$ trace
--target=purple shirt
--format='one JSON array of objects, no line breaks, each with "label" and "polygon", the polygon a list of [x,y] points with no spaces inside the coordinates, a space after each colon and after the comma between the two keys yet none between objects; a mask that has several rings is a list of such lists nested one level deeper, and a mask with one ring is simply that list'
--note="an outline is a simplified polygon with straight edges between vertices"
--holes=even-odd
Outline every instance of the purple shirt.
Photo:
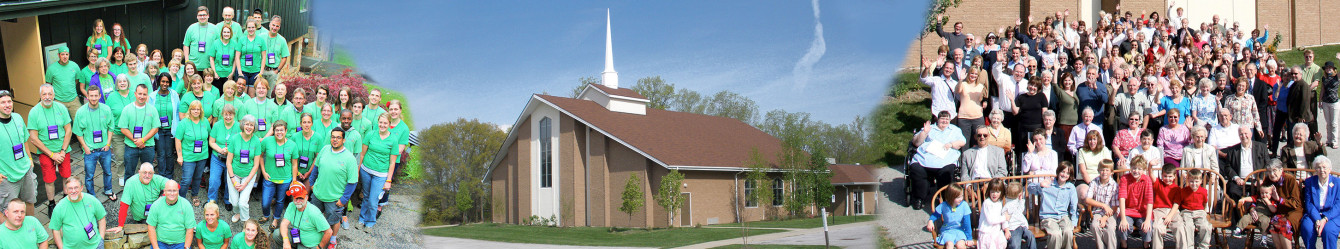
[{"label": "purple shirt", "polygon": [[1163,154],[1165,158],[1170,158],[1180,160],[1182,157],[1182,148],[1189,143],[1190,132],[1185,125],[1180,125],[1176,127],[1178,128],[1170,129],[1167,127],[1160,128],[1160,132],[1157,142],[1157,146],[1163,149]]}]

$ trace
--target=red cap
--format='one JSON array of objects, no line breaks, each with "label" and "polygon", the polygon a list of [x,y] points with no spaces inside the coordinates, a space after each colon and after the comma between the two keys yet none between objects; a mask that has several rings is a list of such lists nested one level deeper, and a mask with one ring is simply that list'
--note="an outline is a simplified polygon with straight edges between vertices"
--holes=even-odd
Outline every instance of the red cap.
[{"label": "red cap", "polygon": [[291,197],[303,197],[305,198],[309,191],[305,185],[300,182],[295,181],[291,184],[286,192],[287,195]]}]

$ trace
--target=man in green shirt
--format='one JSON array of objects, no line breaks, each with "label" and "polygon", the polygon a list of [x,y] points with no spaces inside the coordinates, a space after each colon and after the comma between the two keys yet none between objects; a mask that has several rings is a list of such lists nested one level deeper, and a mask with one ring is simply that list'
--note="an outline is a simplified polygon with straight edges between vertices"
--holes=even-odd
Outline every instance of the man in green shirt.
[{"label": "man in green shirt", "polygon": [[268,42],[266,46],[267,50],[264,57],[265,63],[264,77],[269,82],[279,82],[277,74],[288,67],[288,63],[290,56],[290,50],[287,39],[279,32],[282,22],[282,17],[276,14],[272,16],[269,25],[269,32],[266,32]]},{"label": "man in green shirt", "polygon": [[333,228],[339,228],[323,221],[322,213],[318,209],[311,207],[308,201],[308,189],[300,182],[294,182],[286,192],[293,200],[292,204],[286,208],[282,216],[282,220],[277,228],[272,234],[272,241],[282,242],[284,249],[294,249],[325,248],[328,242],[334,238]]},{"label": "man in green shirt", "polygon": [[77,178],[66,178],[64,185],[64,192],[68,197],[61,200],[51,214],[48,226],[52,231],[53,241],[57,248],[74,249],[89,249],[102,248],[106,226],[105,217],[107,213],[102,203],[94,196],[85,192],[84,187]]},{"label": "man in green shirt", "polygon": [[77,64],[70,61],[70,56],[68,47],[63,46],[58,48],[58,61],[47,66],[45,74],[45,83],[55,86],[55,100],[64,105],[69,113],[73,114],[80,105],[78,101],[78,93],[79,89],[83,89],[83,85],[78,83],[78,78],[81,69]]},{"label": "man in green shirt", "polygon": [[318,154],[315,165],[317,170],[315,183],[313,185],[313,203],[323,211],[330,226],[334,229],[333,234],[338,235],[340,229],[339,225],[345,212],[345,208],[357,185],[359,178],[359,171],[357,161],[353,154],[352,150],[344,146],[345,131],[341,128],[337,127],[330,131],[330,145],[323,147]]},{"label": "man in green shirt", "polygon": [[374,88],[369,90],[368,98],[369,102],[365,104],[365,109],[361,114],[367,125],[362,132],[366,134],[376,132],[371,130],[377,129],[377,117],[386,112],[386,109],[382,108],[381,103],[381,90]]},{"label": "man in green shirt", "polygon": [[180,187],[175,180],[167,180],[163,195],[154,202],[148,217],[148,236],[154,249],[185,249],[185,245],[191,245],[194,238],[195,212],[189,201],[181,201],[179,194]]},{"label": "man in green shirt", "polygon": [[146,221],[147,217],[156,206],[152,203],[166,190],[166,183],[170,180],[159,175],[154,174],[154,168],[150,163],[146,162],[138,166],[138,181],[132,180],[127,182],[121,194],[117,228],[112,228],[117,232],[128,220],[132,223],[142,223]]},{"label": "man in green shirt", "polygon": [[[138,165],[142,163],[148,163],[155,162],[155,137],[161,124],[162,120],[155,106],[148,104],[148,86],[138,85],[135,89],[135,102],[130,105],[125,106],[118,121],[118,127],[125,138],[124,165]],[[130,179],[129,166],[123,178]]]},{"label": "man in green shirt", "polygon": [[0,248],[11,249],[44,249],[48,248],[50,237],[47,231],[35,217],[27,216],[24,200],[16,199],[10,199],[6,204],[4,211],[5,220],[3,229],[0,229]]},{"label": "man in green shirt", "polygon": [[112,189],[111,172],[113,155],[111,151],[112,145],[110,141],[112,133],[116,126],[116,122],[110,109],[107,105],[100,103],[102,95],[99,87],[95,85],[88,85],[83,89],[88,92],[87,103],[79,108],[75,116],[73,128],[75,134],[79,139],[80,145],[85,153],[84,158],[85,175],[84,186],[91,194],[96,188],[93,181],[98,164],[102,164],[104,189],[103,196],[112,196]]},{"label": "man in green shirt", "polygon": [[41,152],[38,156],[42,172],[42,179],[46,188],[49,214],[56,203],[54,183],[58,174],[63,178],[68,178],[70,174],[70,163],[68,150],[71,133],[71,122],[66,108],[55,106],[53,85],[49,84],[44,84],[38,88],[41,100],[38,105],[30,109],[27,128],[30,134],[29,142]]},{"label": "man in green shirt", "polygon": [[234,21],[235,11],[231,6],[227,6],[221,9],[221,13],[222,21],[214,24],[214,28],[211,32],[214,38],[218,38],[217,36],[222,28],[222,27],[226,26],[231,28],[234,33],[232,37],[230,42],[239,39],[239,35],[243,29],[241,25],[238,22]]},{"label": "man in green shirt", "polygon": [[36,202],[36,175],[31,171],[32,161],[28,150],[25,146],[29,139],[30,133],[26,131],[24,121],[21,115],[13,114],[13,94],[6,90],[0,90],[0,131],[3,135],[0,140],[0,145],[9,150],[6,156],[0,156],[0,200],[19,198],[28,204],[28,209],[32,209],[32,204]]},{"label": "man in green shirt", "polygon": [[188,63],[194,63],[195,66],[209,65],[209,55],[207,54],[209,42],[217,33],[214,32],[214,25],[208,22],[209,16],[207,6],[199,6],[196,13],[197,23],[189,26],[185,34],[183,41],[183,51],[189,51],[184,54],[184,61]]}]

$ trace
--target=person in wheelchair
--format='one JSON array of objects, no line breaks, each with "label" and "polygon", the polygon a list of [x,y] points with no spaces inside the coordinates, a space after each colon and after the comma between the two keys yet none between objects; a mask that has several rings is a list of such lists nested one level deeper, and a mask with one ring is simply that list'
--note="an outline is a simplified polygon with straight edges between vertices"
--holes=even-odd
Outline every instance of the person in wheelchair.
[{"label": "person in wheelchair", "polygon": [[918,148],[913,156],[913,161],[908,168],[908,178],[912,183],[913,194],[918,198],[909,202],[914,209],[919,209],[930,202],[932,195],[939,189],[954,182],[955,173],[957,173],[957,163],[961,154],[959,150],[967,142],[958,128],[949,124],[952,117],[948,111],[940,111],[935,123],[927,122],[918,134],[914,136],[912,145]]}]

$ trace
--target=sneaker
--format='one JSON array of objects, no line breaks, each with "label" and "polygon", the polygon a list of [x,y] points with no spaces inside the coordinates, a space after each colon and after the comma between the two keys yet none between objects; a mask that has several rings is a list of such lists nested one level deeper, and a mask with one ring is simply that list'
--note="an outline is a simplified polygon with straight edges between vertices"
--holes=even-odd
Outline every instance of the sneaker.
[{"label": "sneaker", "polygon": [[235,223],[239,221],[240,220],[240,216],[236,214],[234,214],[231,219],[232,222]]},{"label": "sneaker", "polygon": [[341,225],[341,229],[345,230],[349,230],[350,228],[348,224],[350,224],[347,222],[342,222]]},{"label": "sneaker", "polygon": [[1241,228],[1236,228],[1233,230],[1233,234],[1232,234],[1234,238],[1242,238],[1246,236],[1245,231]]}]

